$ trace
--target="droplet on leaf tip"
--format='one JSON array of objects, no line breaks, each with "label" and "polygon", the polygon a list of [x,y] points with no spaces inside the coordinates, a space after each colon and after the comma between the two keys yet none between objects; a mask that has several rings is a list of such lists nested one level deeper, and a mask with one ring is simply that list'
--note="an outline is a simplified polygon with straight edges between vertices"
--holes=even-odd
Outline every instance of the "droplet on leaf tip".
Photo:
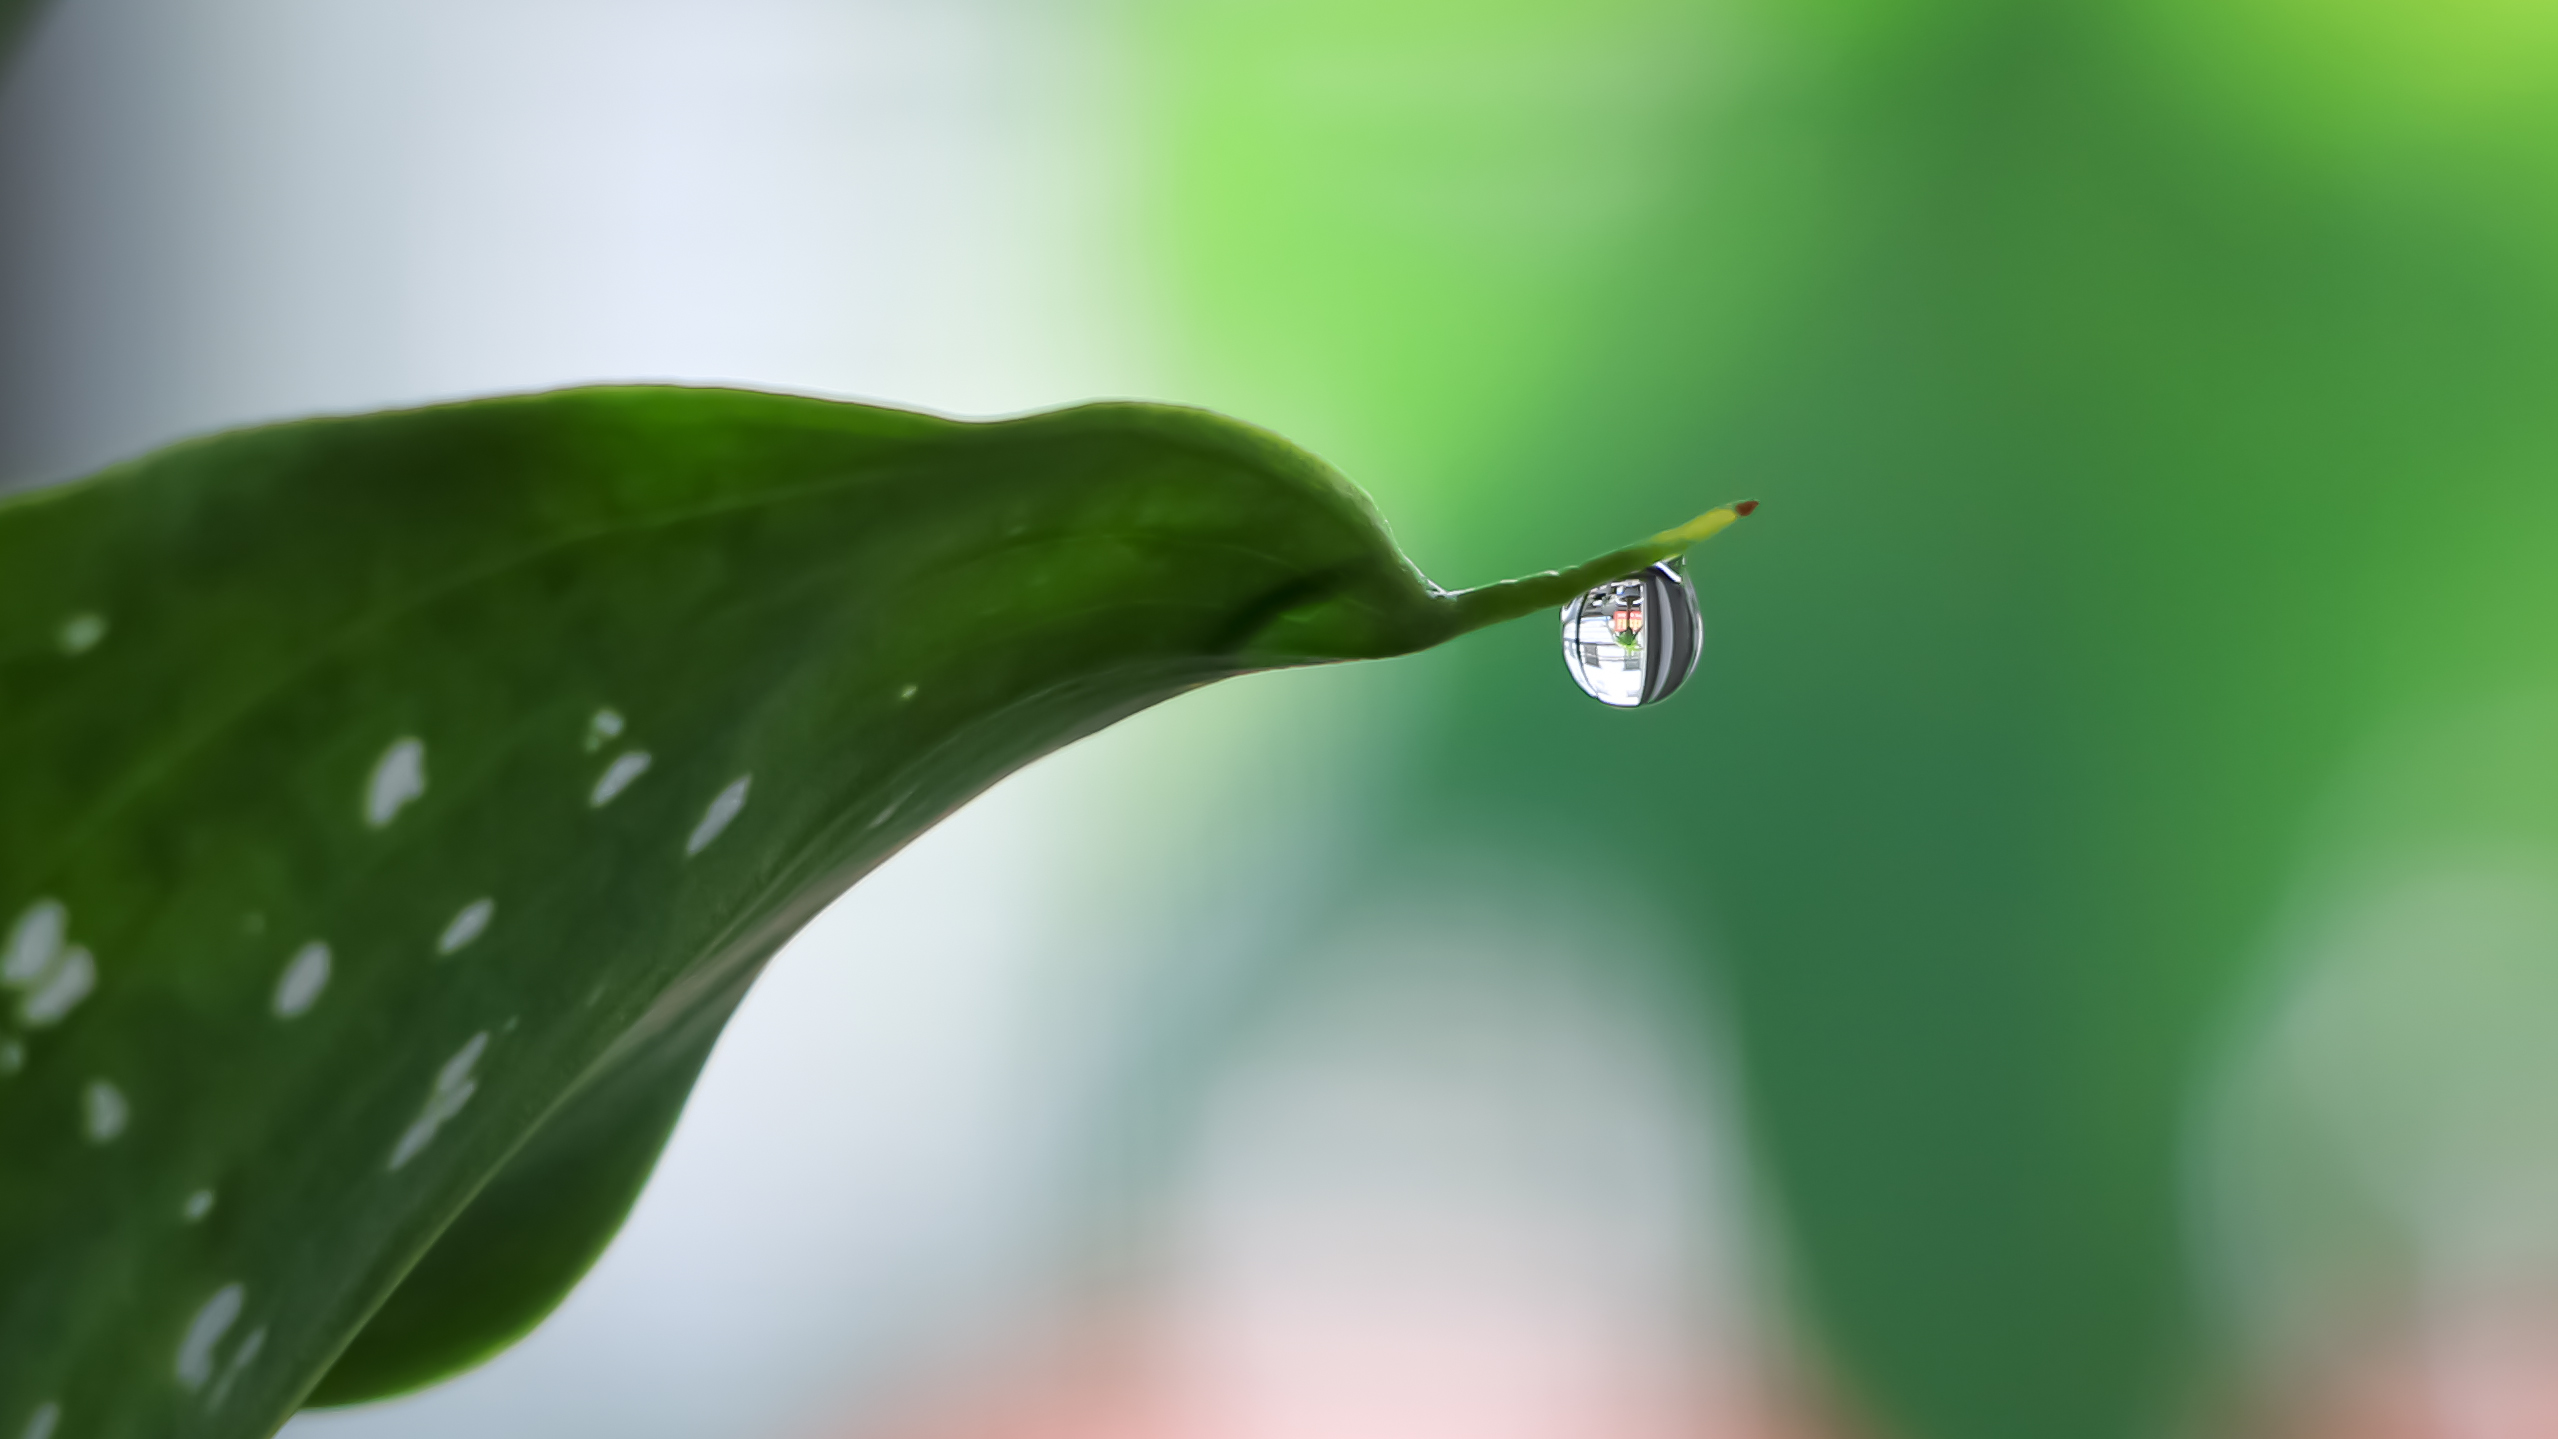
[{"label": "droplet on leaf tip", "polygon": [[1661,702],[1677,690],[1696,669],[1703,623],[1693,590],[1674,564],[1664,562],[1589,590],[1563,608],[1561,641],[1568,672],[1584,692],[1610,707],[1631,708]]}]

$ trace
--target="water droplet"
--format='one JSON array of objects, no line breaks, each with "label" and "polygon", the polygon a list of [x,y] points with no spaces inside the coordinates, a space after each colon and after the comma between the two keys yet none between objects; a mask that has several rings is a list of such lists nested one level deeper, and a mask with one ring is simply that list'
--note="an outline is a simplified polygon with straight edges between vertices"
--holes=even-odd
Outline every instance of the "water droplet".
[{"label": "water droplet", "polygon": [[1696,669],[1703,624],[1694,591],[1673,562],[1666,562],[1593,588],[1563,608],[1561,636],[1565,662],[1574,680],[1588,694],[1611,707],[1630,708],[1661,702],[1677,690]]}]

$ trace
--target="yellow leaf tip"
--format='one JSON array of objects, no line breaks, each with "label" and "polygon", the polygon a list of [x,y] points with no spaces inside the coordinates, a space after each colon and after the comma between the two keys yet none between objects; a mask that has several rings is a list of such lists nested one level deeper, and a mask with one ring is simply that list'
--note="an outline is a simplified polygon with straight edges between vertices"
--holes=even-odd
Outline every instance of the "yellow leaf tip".
[{"label": "yellow leaf tip", "polygon": [[1654,538],[1654,544],[1673,547],[1675,551],[1682,551],[1708,538],[1758,508],[1758,500],[1748,500],[1708,511],[1683,525],[1664,532]]}]

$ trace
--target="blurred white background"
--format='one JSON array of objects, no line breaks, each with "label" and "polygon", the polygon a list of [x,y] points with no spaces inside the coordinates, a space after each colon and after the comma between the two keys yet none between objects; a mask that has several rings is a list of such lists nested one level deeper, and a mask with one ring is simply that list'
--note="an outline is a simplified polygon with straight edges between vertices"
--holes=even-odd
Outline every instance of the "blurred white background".
[{"label": "blurred white background", "polygon": [[597,379],[684,378],[897,398],[927,408],[987,414],[1151,388],[1131,239],[1111,232],[1126,177],[1113,173],[1111,56],[1096,15],[1003,0],[897,4],[897,0],[474,0],[431,6],[387,0],[82,0],[54,8],[19,59],[0,113],[9,191],[11,424],[5,467],[17,479],[71,474],[177,435],[278,416]]}]

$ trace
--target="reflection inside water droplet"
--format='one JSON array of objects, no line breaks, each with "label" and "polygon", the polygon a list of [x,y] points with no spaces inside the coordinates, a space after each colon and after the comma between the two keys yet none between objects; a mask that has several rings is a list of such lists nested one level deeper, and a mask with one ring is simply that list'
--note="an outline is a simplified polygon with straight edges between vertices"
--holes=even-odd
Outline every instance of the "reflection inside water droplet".
[{"label": "reflection inside water droplet", "polygon": [[1659,702],[1675,692],[1696,669],[1701,639],[1701,613],[1692,588],[1673,563],[1665,562],[1591,589],[1562,609],[1562,644],[1568,671],[1586,693],[1612,707],[1630,708]]}]

